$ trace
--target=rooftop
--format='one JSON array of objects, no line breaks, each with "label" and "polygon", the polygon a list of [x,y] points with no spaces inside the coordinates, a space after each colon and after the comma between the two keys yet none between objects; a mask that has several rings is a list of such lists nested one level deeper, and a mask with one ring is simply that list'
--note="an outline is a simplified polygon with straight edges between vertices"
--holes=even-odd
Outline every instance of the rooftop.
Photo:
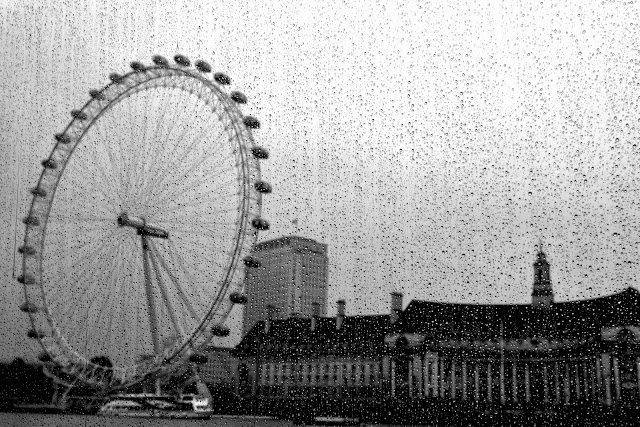
[{"label": "rooftop", "polygon": [[253,253],[280,247],[293,247],[295,246],[304,248],[314,252],[319,252],[326,253],[328,245],[314,240],[297,236],[285,236],[279,238],[260,242],[255,244],[253,249]]},{"label": "rooftop", "polygon": [[329,353],[354,353],[358,354],[381,351],[384,345],[384,336],[390,329],[389,315],[371,315],[367,316],[345,316],[340,328],[336,328],[336,317],[317,317],[315,328],[311,329],[312,319],[298,317],[270,320],[269,330],[265,332],[265,321],[259,321],[255,325],[236,348],[236,352],[244,354],[252,354],[259,343],[263,351],[285,355],[300,354],[307,352],[315,354]]},{"label": "rooftop", "polygon": [[466,340],[484,340],[502,337],[506,339],[519,339],[536,336],[547,338],[564,339],[581,338],[598,334],[604,327],[620,325],[640,325],[640,293],[635,289],[630,287],[625,290],[615,294],[591,299],[553,303],[547,308],[537,308],[530,304],[499,305],[459,304],[422,301],[415,300],[410,303],[401,315],[394,329],[407,333],[419,333],[435,340],[449,339]]}]

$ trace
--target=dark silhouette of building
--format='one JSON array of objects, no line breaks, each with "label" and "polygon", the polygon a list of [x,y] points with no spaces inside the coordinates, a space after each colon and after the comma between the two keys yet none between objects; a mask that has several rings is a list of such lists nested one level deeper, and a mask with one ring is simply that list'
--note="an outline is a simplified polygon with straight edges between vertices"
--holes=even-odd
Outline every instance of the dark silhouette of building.
[{"label": "dark silhouette of building", "polygon": [[346,316],[341,302],[336,318],[314,316],[310,318],[266,319],[257,323],[235,350],[245,371],[244,394],[262,402],[262,409],[275,408],[287,401],[298,407],[304,403],[317,412],[340,411],[374,419],[411,414],[411,421],[451,415],[466,408],[470,413],[557,414],[581,415],[635,410],[640,404],[640,293],[633,288],[611,295],[586,300],[554,302],[549,262],[540,247],[535,261],[531,304],[466,304],[413,301],[402,311],[402,295],[393,293],[391,314],[375,316]]},{"label": "dark silhouette of building", "polygon": [[386,358],[393,373],[391,380],[391,395],[403,398],[436,397],[459,401],[498,403],[502,405],[570,405],[589,402],[608,406],[625,401],[638,401],[640,386],[638,371],[638,359],[633,342],[640,339],[640,295],[633,287],[617,294],[589,300],[554,302],[548,264],[544,252],[539,251],[534,266],[534,280],[531,304],[513,305],[490,305],[454,304],[417,301],[410,303],[391,332],[385,338],[392,351]]},{"label": "dark silhouette of building", "polygon": [[[372,408],[382,398],[383,382],[388,373],[383,372],[384,337],[389,328],[390,315],[346,316],[345,301],[339,300],[337,317],[321,317],[318,304],[314,306],[315,312],[311,318],[293,317],[285,319],[268,318],[257,323],[234,350],[240,361],[240,368],[243,373],[240,384],[241,393],[247,398],[259,397],[261,412],[286,411],[289,402],[297,402],[293,407],[298,412],[300,400],[310,405],[314,402],[322,402],[324,412],[340,413],[353,402],[368,402]],[[311,409],[304,411],[312,414]]]}]

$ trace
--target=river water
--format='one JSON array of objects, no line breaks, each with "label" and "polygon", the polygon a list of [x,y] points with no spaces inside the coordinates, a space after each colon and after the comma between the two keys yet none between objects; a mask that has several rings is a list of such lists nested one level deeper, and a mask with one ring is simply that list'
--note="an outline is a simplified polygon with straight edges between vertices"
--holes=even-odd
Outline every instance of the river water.
[{"label": "river water", "polygon": [[124,427],[199,427],[204,426],[211,427],[215,426],[228,427],[291,427],[291,422],[282,420],[256,419],[245,417],[232,417],[214,416],[208,420],[187,420],[119,417],[108,417],[92,415],[27,414],[17,413],[0,413],[0,427],[7,427]]}]

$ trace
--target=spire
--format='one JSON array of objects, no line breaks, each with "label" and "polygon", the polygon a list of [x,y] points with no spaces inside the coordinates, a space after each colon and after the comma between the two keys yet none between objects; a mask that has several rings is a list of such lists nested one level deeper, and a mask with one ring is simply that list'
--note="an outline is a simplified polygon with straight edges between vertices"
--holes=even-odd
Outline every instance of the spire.
[{"label": "spire", "polygon": [[550,267],[543,249],[542,239],[540,239],[538,247],[537,256],[536,260],[533,265],[534,269],[534,279],[532,297],[532,305],[535,307],[549,307],[553,302],[554,297],[550,277]]}]

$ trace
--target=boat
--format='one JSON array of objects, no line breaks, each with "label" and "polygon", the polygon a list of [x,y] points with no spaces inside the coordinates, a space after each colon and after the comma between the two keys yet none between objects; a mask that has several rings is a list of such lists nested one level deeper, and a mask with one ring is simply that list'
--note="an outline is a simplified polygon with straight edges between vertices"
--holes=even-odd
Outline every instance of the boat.
[{"label": "boat", "polygon": [[178,400],[179,403],[184,404],[191,405],[191,406],[195,412],[204,413],[212,413],[212,408],[210,403],[210,399],[204,396],[195,394],[181,394]]},{"label": "boat", "polygon": [[204,409],[208,407],[208,401],[201,402],[201,399],[179,400],[169,396],[161,396],[150,394],[133,394],[131,395],[116,395],[111,397],[98,411],[98,415],[149,418],[199,419],[209,419],[212,415],[211,411]]},{"label": "boat", "polygon": [[358,426],[362,425],[359,418],[354,418],[334,416],[319,416],[314,418],[314,424],[318,425],[335,426]]}]

